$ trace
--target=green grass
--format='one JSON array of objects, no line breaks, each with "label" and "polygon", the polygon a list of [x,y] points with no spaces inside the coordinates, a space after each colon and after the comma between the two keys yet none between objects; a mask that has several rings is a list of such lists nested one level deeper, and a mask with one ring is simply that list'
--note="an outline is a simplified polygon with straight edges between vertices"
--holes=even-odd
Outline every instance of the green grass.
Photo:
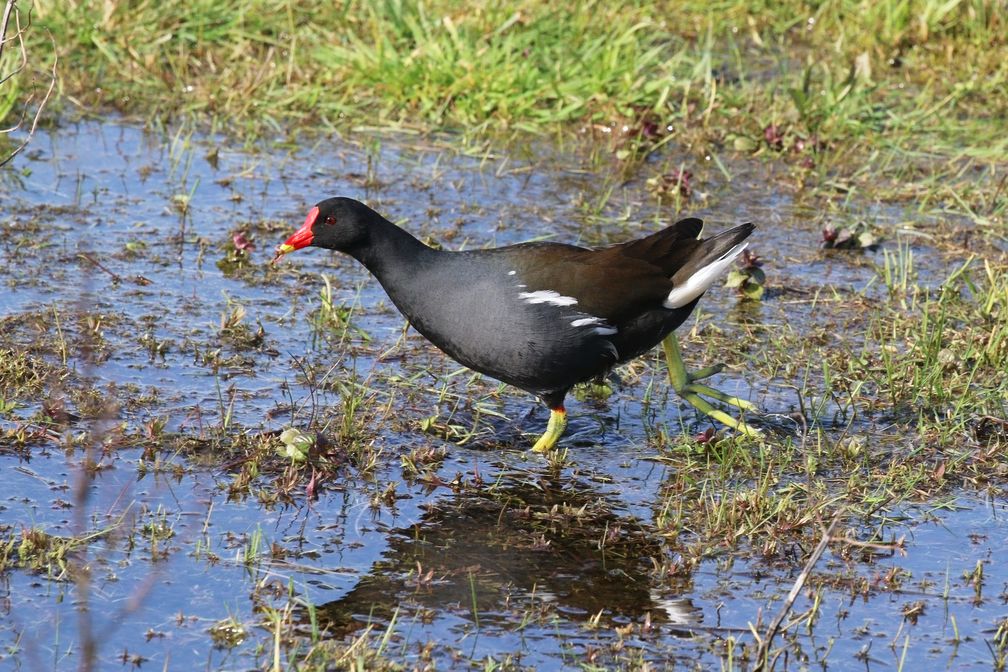
[{"label": "green grass", "polygon": [[[451,0],[266,4],[260,0],[198,0],[192,3],[70,3],[68,7],[39,6],[27,40],[33,68],[0,88],[0,118],[16,116],[57,48],[63,109],[119,110],[163,126],[183,115],[245,139],[311,129],[346,132],[377,128],[454,132],[469,140],[549,133],[605,145],[631,175],[655,149],[669,143],[705,155],[731,151],[781,159],[795,166],[795,182],[827,191],[839,185],[846,192],[956,212],[983,224],[1002,224],[1008,203],[1002,168],[1008,152],[1002,121],[1008,113],[1007,4],[1004,0],[910,0],[753,3],[730,0],[719,2],[550,3],[524,0],[485,6]],[[7,71],[16,53],[9,48],[4,58]]]},{"label": "green grass", "polygon": [[[897,150],[900,165],[887,165],[895,184],[919,155],[991,161],[1004,159],[1008,145],[1001,128],[1008,101],[1001,93],[1008,84],[1006,4],[999,0],[751,3],[582,2],[571,5],[519,0],[488,7],[449,0],[274,4],[253,0],[199,1],[191,3],[72,3],[68,10],[38,7],[39,22],[52,32],[59,47],[64,99],[141,114],[164,121],[186,112],[253,134],[281,129],[386,127],[457,130],[471,137],[500,132],[593,129],[609,136],[628,130],[636,154],[649,151],[669,127],[682,142],[725,143],[742,151],[789,155],[843,155],[826,160],[827,168],[857,173],[849,155],[883,166]],[[42,31],[33,32],[36,43],[47,39]]]}]

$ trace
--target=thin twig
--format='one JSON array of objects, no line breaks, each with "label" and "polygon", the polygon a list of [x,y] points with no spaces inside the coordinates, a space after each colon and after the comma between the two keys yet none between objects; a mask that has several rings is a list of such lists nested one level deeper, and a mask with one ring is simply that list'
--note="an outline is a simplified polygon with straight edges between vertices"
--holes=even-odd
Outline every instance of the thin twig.
[{"label": "thin twig", "polygon": [[759,644],[756,659],[756,670],[765,670],[768,652],[773,640],[780,629],[781,625],[791,610],[794,603],[815,566],[825,551],[844,512],[842,509],[836,513],[827,529],[822,534],[819,542],[813,551],[791,589],[781,609],[770,625]]},{"label": "thin twig", "polygon": [[902,536],[894,541],[890,542],[871,542],[861,541],[848,536],[834,537],[832,541],[841,542],[852,547],[863,548],[880,551],[897,552],[905,556],[905,537]]},{"label": "thin twig", "polygon": [[9,22],[10,16],[14,8],[15,0],[7,0],[2,19],[0,19],[0,57],[2,57],[4,45],[6,40],[6,33]]},{"label": "thin twig", "polygon": [[[8,41],[16,41],[21,54],[21,63],[8,75],[0,79],[0,84],[2,84],[22,71],[28,63],[28,55],[24,35],[32,23],[29,11],[27,25],[21,26],[21,13],[17,6],[16,0],[7,0],[0,23],[0,57],[2,57],[4,48]],[[0,159],[0,168],[12,161],[19,153],[25,149],[35,134],[43,112],[55,89],[57,80],[57,66],[58,60],[55,41],[50,32],[49,37],[52,45],[53,59],[48,88],[36,108],[26,135],[16,147],[4,158]],[[22,129],[27,115],[26,111],[35,98],[35,89],[33,80],[31,94],[24,103],[21,117],[15,125],[0,132],[6,134]],[[17,33],[8,39],[7,33],[12,17],[17,27]]]},{"label": "thin twig", "polygon": [[[307,385],[309,386],[309,399],[311,403],[311,410],[306,427],[311,427],[315,419],[318,405],[316,395],[317,387],[312,373],[310,374],[302,359],[289,352],[289,354],[304,377]],[[293,426],[297,412],[304,408],[304,403],[297,409],[292,402],[291,407],[291,425]]]},{"label": "thin twig", "polygon": [[[123,282],[123,277],[109,269],[97,260],[89,253],[78,253],[78,258],[86,261],[108,274],[112,278],[113,283],[117,284]],[[137,275],[127,278],[136,285],[145,286],[152,284],[152,281],[141,275]]]},{"label": "thin twig", "polygon": [[89,253],[78,253],[78,258],[88,261],[91,264],[111,276],[113,283],[120,284],[123,278],[106,267],[94,258]]},{"label": "thin twig", "polygon": [[[2,59],[4,49],[8,40],[6,35],[8,28],[12,12],[15,4],[15,0],[8,0],[6,4],[2,19],[0,19],[0,59]],[[27,53],[23,41],[22,36],[24,32],[20,25],[20,21],[18,21],[18,32],[11,40],[17,39],[20,47],[21,57],[21,63],[9,74],[0,78],[0,85],[23,70],[27,63]]]}]

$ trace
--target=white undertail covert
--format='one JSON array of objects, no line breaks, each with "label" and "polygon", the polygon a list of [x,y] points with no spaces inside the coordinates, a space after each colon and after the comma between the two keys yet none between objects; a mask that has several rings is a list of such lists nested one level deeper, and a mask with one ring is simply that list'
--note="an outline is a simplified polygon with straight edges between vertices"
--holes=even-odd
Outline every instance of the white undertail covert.
[{"label": "white undertail covert", "polygon": [[713,262],[699,269],[682,284],[674,288],[665,299],[663,306],[668,309],[676,309],[687,305],[706,291],[721,274],[747,246],[748,242],[742,242],[732,248],[723,255]]}]

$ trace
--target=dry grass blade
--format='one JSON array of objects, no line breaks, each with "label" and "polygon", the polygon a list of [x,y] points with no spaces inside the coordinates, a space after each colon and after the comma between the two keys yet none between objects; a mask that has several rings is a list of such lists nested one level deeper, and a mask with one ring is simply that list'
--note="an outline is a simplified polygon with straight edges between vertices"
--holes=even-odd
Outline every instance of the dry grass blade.
[{"label": "dry grass blade", "polygon": [[764,670],[769,669],[767,663],[770,647],[784,620],[787,616],[815,566],[825,551],[844,512],[839,510],[834,516],[830,524],[823,532],[818,544],[811,554],[788,594],[782,607],[759,642],[756,659],[756,670]]},{"label": "dry grass blade", "polygon": [[[27,132],[20,142],[0,160],[0,167],[4,166],[27,147],[36,131],[43,112],[55,89],[57,78],[56,69],[58,60],[55,42],[50,35],[50,42],[52,46],[53,62],[46,91],[39,101],[28,124],[29,107],[36,97],[35,84],[32,80],[32,92],[23,103],[21,115],[17,122],[11,127],[0,129],[0,134],[9,134],[27,127]],[[5,75],[0,74],[0,87],[25,70],[29,62],[25,39],[25,33],[31,26],[30,12],[27,21],[23,26],[21,19],[22,14],[15,0],[7,0],[0,24],[0,64],[2,64],[3,51],[9,42],[16,43],[20,56],[18,65],[9,73]],[[8,30],[13,19],[17,31],[8,38]]]}]

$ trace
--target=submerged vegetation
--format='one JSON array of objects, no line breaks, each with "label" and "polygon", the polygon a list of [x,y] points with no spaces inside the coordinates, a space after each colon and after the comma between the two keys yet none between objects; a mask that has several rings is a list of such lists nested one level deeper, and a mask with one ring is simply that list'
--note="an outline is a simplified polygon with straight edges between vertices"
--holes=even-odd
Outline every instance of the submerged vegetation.
[{"label": "submerged vegetation", "polygon": [[[143,118],[164,146],[107,173],[108,147],[143,146],[134,136],[103,137],[103,160],[80,153],[49,174],[46,153],[65,156],[55,143],[25,154],[17,188],[5,192],[0,232],[0,449],[23,496],[0,504],[0,572],[30,596],[42,581],[100,600],[123,580],[137,587],[121,614],[130,614],[173,562],[167,601],[187,585],[173,567],[213,576],[243,601],[172,606],[119,661],[135,665],[173,633],[214,647],[215,663],[278,669],[423,669],[461,665],[508,671],[539,664],[638,670],[679,662],[697,667],[787,669],[842,660],[934,663],[933,653],[1007,667],[1008,624],[991,616],[1008,577],[990,561],[1002,523],[985,519],[970,526],[968,550],[927,566],[909,535],[986,499],[1002,501],[1008,485],[1008,135],[1008,5],[1002,0],[558,3],[383,0],[379,2],[37,2],[23,33],[25,51],[5,50],[0,77],[24,54],[57,54],[0,83],[0,115],[10,127],[41,101],[51,62],[58,62],[59,87],[42,121],[116,113],[117,124]],[[762,439],[733,438],[679,408],[657,357],[641,358],[576,396],[583,409],[560,449],[543,460],[522,453],[543,422],[527,397],[451,363],[411,332],[364,273],[344,260],[318,255],[274,267],[265,263],[305,203],[336,187],[362,192],[430,243],[462,248],[543,236],[595,245],[624,240],[682,212],[720,222],[750,218],[760,227],[745,258],[679,332],[691,369],[725,360],[741,395],[758,405]],[[81,635],[79,669],[98,666],[100,644]],[[18,659],[23,626],[9,631],[0,660]],[[53,180],[32,193],[33,169]]]}]

